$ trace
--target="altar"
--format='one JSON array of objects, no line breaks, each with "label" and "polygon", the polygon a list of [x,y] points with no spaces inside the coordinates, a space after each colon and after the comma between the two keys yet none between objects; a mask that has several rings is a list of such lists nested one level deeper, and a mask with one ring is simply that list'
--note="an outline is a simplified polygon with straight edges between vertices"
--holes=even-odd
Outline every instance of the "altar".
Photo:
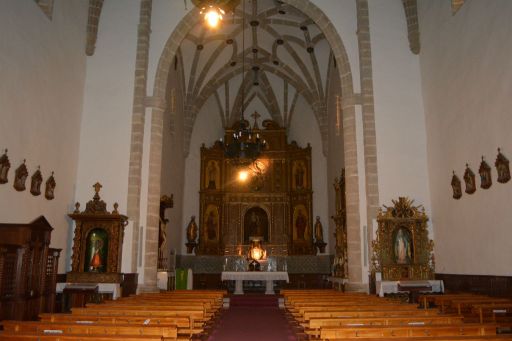
[{"label": "altar", "polygon": [[221,275],[221,281],[231,280],[235,280],[235,295],[240,295],[244,294],[243,289],[243,280],[250,281],[266,281],[266,286],[265,295],[271,295],[275,294],[273,287],[273,281],[279,280],[283,280],[289,283],[289,279],[288,272],[281,271],[271,272],[251,271],[253,272],[242,272],[224,271]]},{"label": "altar", "polygon": [[442,280],[406,280],[402,281],[376,281],[376,289],[377,293],[380,297],[384,297],[385,294],[404,292],[408,292],[417,288],[421,288],[422,292],[427,292],[444,293],[444,284]]}]

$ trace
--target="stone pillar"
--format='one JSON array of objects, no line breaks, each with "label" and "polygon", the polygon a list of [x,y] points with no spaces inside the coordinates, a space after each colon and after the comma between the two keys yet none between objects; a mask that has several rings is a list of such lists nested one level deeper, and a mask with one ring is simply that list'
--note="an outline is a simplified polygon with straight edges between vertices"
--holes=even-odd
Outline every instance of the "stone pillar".
[{"label": "stone pillar", "polygon": [[368,1],[366,0],[357,0],[357,17],[359,56],[361,91],[361,99],[363,119],[364,158],[365,166],[366,194],[367,216],[366,224],[368,228],[366,237],[368,245],[368,263],[372,253],[373,221],[376,217],[379,206],[378,175],[377,170],[377,153],[374,106],[372,61]]},{"label": "stone pillar", "polygon": [[137,49],[135,69],[133,106],[129,169],[127,213],[133,224],[132,258],[131,269],[132,272],[137,272],[139,241],[140,207],[142,159],[145,117],[145,103],[148,67],[149,44],[150,36],[152,0],[141,0],[140,11],[140,17],[138,29]]}]

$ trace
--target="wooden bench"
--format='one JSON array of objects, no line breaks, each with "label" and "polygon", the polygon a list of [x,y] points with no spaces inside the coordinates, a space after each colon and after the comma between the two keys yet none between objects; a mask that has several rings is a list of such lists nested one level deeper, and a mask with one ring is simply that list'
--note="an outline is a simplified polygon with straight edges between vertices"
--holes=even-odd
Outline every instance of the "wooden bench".
[{"label": "wooden bench", "polygon": [[86,323],[115,324],[146,325],[175,325],[177,328],[178,336],[183,335],[188,335],[188,336],[201,333],[203,329],[202,325],[197,326],[191,325],[189,317],[171,316],[154,316],[150,318],[143,316],[132,316],[128,315],[120,316],[114,316],[104,315],[100,316],[96,315],[57,314],[51,314],[40,314],[40,321],[45,322],[56,322],[79,323],[85,324]]},{"label": "wooden bench", "polygon": [[440,325],[418,326],[373,326],[351,327],[346,326],[338,327],[322,327],[320,330],[320,339],[327,340],[343,338],[384,338],[426,336],[469,336],[496,335],[496,324],[459,324],[457,325]]},{"label": "wooden bench", "polygon": [[54,322],[32,321],[3,321],[3,332],[2,337],[6,335],[14,335],[18,334],[38,336],[51,334],[68,335],[80,334],[89,335],[138,335],[142,338],[146,336],[159,336],[168,340],[176,340],[177,336],[177,327],[174,325],[146,325],[114,324],[85,323],[87,324],[68,322]]}]

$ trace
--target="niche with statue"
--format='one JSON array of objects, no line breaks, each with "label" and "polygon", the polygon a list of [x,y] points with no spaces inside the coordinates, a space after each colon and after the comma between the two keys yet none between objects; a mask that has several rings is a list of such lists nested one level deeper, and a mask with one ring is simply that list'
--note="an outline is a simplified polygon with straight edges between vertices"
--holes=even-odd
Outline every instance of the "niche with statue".
[{"label": "niche with statue", "polygon": [[106,203],[100,199],[99,192],[102,186],[98,183],[94,184],[95,194],[93,199],[88,202],[84,211],[80,211],[80,203],[75,204],[76,209],[73,213],[68,215],[76,222],[73,242],[72,271],[67,274],[67,281],[78,283],[120,283],[122,279],[121,271],[122,251],[124,232],[128,217],[119,213],[117,203],[113,204],[114,210],[109,213],[106,208]]},{"label": "niche with statue", "polygon": [[428,238],[427,222],[428,218],[422,206],[413,206],[413,200],[400,196],[398,200],[392,200],[393,206],[380,209],[377,218],[378,226],[377,239],[373,241],[373,274],[380,272],[383,280],[427,280],[434,279],[434,270],[433,241]]}]

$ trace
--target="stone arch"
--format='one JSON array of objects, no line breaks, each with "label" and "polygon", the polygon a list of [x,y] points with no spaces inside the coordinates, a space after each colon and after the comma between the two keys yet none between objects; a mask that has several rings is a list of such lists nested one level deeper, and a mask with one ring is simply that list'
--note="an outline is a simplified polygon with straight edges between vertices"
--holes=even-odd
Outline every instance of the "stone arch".
[{"label": "stone arch", "polygon": [[[282,0],[282,2],[297,9],[313,20],[325,36],[332,50],[333,55],[337,63],[343,97],[342,101],[343,117],[343,137],[345,161],[347,205],[348,256],[350,260],[349,269],[349,282],[362,283],[362,271],[359,208],[359,192],[357,158],[355,112],[355,98],[351,68],[346,50],[342,40],[329,18],[314,4],[309,0]],[[194,8],[178,24],[167,41],[159,59],[154,83],[152,101],[147,101],[146,107],[152,107],[149,161],[147,231],[158,231],[158,222],[161,173],[163,117],[165,109],[165,96],[167,84],[167,78],[173,59],[186,35],[200,19],[198,9]],[[156,287],[156,257],[158,241],[158,233],[147,233],[145,242],[144,287]],[[129,195],[138,196],[140,201],[140,193],[130,193],[130,188],[140,188],[140,178],[133,177],[129,174]],[[135,148],[132,144],[132,153]]]}]

